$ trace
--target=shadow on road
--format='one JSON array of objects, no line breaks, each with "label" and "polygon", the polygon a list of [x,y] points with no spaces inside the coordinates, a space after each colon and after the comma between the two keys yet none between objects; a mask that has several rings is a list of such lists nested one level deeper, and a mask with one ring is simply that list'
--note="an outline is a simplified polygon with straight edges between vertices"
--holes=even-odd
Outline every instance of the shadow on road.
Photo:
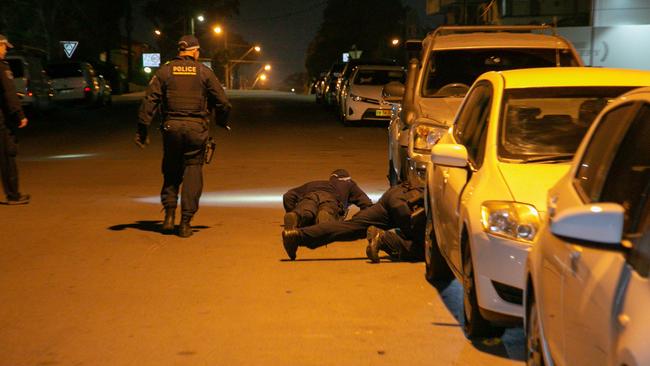
[{"label": "shadow on road", "polygon": [[[162,230],[162,221],[158,220],[153,221],[151,220],[146,220],[142,221],[136,221],[135,223],[127,224],[121,224],[112,226],[108,228],[108,230],[115,231],[122,231],[126,229],[134,229],[142,231],[159,233],[163,235],[175,235],[175,231],[173,232],[167,232]],[[196,232],[201,230],[211,228],[208,226],[192,226],[193,231]]]},{"label": "shadow on road", "polygon": [[[500,357],[523,361],[525,360],[525,349],[524,345],[525,339],[522,328],[511,328],[506,330],[502,337],[476,339],[471,341],[473,345],[477,350]],[[433,285],[439,293],[443,302],[450,312],[458,322],[457,324],[443,323],[432,322],[432,325],[438,327],[449,327],[456,326],[461,327],[463,323],[463,290],[462,285],[456,280],[451,281],[446,281],[434,282]]]},{"label": "shadow on road", "polygon": [[321,258],[299,259],[293,260],[287,259],[282,259],[279,261],[284,262],[310,262],[331,261],[347,261],[364,260],[368,260],[368,258],[366,257],[351,257],[349,258]]}]

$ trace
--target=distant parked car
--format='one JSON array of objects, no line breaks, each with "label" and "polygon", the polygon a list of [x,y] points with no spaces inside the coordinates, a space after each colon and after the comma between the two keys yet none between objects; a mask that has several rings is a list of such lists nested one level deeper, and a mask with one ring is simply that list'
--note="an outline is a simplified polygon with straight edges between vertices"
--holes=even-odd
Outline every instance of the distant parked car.
[{"label": "distant parked car", "polygon": [[544,221],[526,262],[525,317],[528,365],[586,366],[611,365],[641,366],[650,364],[648,333],[650,326],[650,194],[650,88],[642,88],[628,93],[606,107],[588,132],[577,153],[570,170],[548,192],[548,220]]},{"label": "distant parked car", "polygon": [[341,95],[342,102],[340,107],[344,125],[357,121],[389,121],[391,116],[391,105],[382,101],[382,91],[385,85],[391,82],[397,82],[404,83],[405,75],[404,67],[398,66],[359,65],[353,71],[350,78],[343,87]]},{"label": "distant parked car", "polygon": [[91,106],[97,103],[100,97],[100,83],[96,75],[93,66],[86,62],[70,62],[68,63],[60,63],[48,65],[46,70],[52,81],[52,85],[54,90],[54,101],[59,102],[81,102]]},{"label": "distant parked car", "polygon": [[6,61],[8,62],[12,72],[17,93],[22,105],[25,107],[43,110],[50,108],[53,95],[53,90],[49,79],[43,68],[41,61],[38,57],[18,54],[11,54],[6,57]]}]

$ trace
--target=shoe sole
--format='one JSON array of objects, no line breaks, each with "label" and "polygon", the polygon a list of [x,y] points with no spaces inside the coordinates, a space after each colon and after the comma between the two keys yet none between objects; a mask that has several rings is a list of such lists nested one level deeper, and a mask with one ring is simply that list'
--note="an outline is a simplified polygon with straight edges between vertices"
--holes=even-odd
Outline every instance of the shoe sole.
[{"label": "shoe sole", "polygon": [[25,205],[30,203],[30,201],[6,201],[2,203],[6,205]]},{"label": "shoe sole", "polygon": [[378,253],[375,255],[372,248],[373,239],[377,236],[377,231],[375,230],[369,230],[367,234],[368,246],[367,244],[366,250],[366,254],[369,260],[373,263],[379,263],[380,261]]}]

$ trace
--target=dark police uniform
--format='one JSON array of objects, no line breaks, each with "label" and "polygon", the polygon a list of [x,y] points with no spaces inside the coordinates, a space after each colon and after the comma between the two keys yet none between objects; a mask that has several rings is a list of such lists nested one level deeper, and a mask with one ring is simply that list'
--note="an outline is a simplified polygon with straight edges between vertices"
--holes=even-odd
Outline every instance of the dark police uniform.
[{"label": "dark police uniform", "polygon": [[166,209],[176,209],[179,190],[182,182],[181,207],[182,219],[188,222],[198,210],[203,185],[202,172],[205,148],[208,137],[209,117],[213,109],[225,114],[230,110],[231,106],[221,85],[212,71],[208,67],[188,56],[179,56],[161,67],[151,81],[139,113],[140,124],[147,126],[151,123],[155,113],[159,111],[162,115],[162,130],[164,149],[162,168],[164,181],[161,192],[161,202]]},{"label": "dark police uniform", "polygon": [[369,227],[373,226],[384,230],[397,229],[391,237],[392,254],[401,259],[410,260],[421,259],[423,252],[424,232],[426,221],[426,217],[423,210],[423,188],[410,185],[407,181],[391,188],[385,192],[377,203],[366,209],[359,212],[349,220],[345,221],[325,223],[283,232],[283,238],[285,242],[293,240],[300,246],[314,249],[336,241],[354,241],[365,237]]},{"label": "dark police uniform", "polygon": [[20,194],[18,183],[18,171],[16,162],[17,148],[17,140],[15,132],[19,121],[25,118],[20,102],[17,96],[10,67],[6,61],[0,59],[0,175],[2,179],[2,183],[8,203],[22,201],[25,196]]},{"label": "dark police uniform", "polygon": [[283,195],[283,205],[287,213],[294,212],[297,216],[297,228],[325,222],[343,219],[350,204],[354,204],[363,210],[371,206],[372,202],[365,192],[351,178],[348,172],[342,169],[338,169],[333,172],[328,181],[312,181],[290,190]]}]

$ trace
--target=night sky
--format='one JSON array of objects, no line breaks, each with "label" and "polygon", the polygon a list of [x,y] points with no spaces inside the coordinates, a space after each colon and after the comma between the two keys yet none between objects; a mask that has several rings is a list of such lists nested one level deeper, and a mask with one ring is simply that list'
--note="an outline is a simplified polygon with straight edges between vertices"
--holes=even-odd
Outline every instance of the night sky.
[{"label": "night sky", "polygon": [[[240,15],[228,20],[225,26],[242,35],[248,42],[261,44],[263,50],[259,60],[270,61],[273,66],[271,77],[272,86],[280,83],[290,74],[305,71],[305,65],[306,52],[309,44],[314,37],[321,23],[326,0],[240,0]],[[403,0],[404,4],[420,11],[420,21],[426,20],[425,9],[425,0]],[[147,34],[145,41],[151,39],[151,27],[147,22],[147,26],[141,25],[142,30],[141,34]]]},{"label": "night sky", "polygon": [[[321,23],[326,0],[240,0],[240,15],[230,21],[230,26],[245,37],[249,42],[259,42],[263,48],[261,59],[270,61],[274,67],[272,77],[274,83],[280,82],[291,73],[305,71],[305,58],[308,45],[314,37]],[[421,21],[425,19],[425,0],[403,0],[403,3],[419,11]]]}]

